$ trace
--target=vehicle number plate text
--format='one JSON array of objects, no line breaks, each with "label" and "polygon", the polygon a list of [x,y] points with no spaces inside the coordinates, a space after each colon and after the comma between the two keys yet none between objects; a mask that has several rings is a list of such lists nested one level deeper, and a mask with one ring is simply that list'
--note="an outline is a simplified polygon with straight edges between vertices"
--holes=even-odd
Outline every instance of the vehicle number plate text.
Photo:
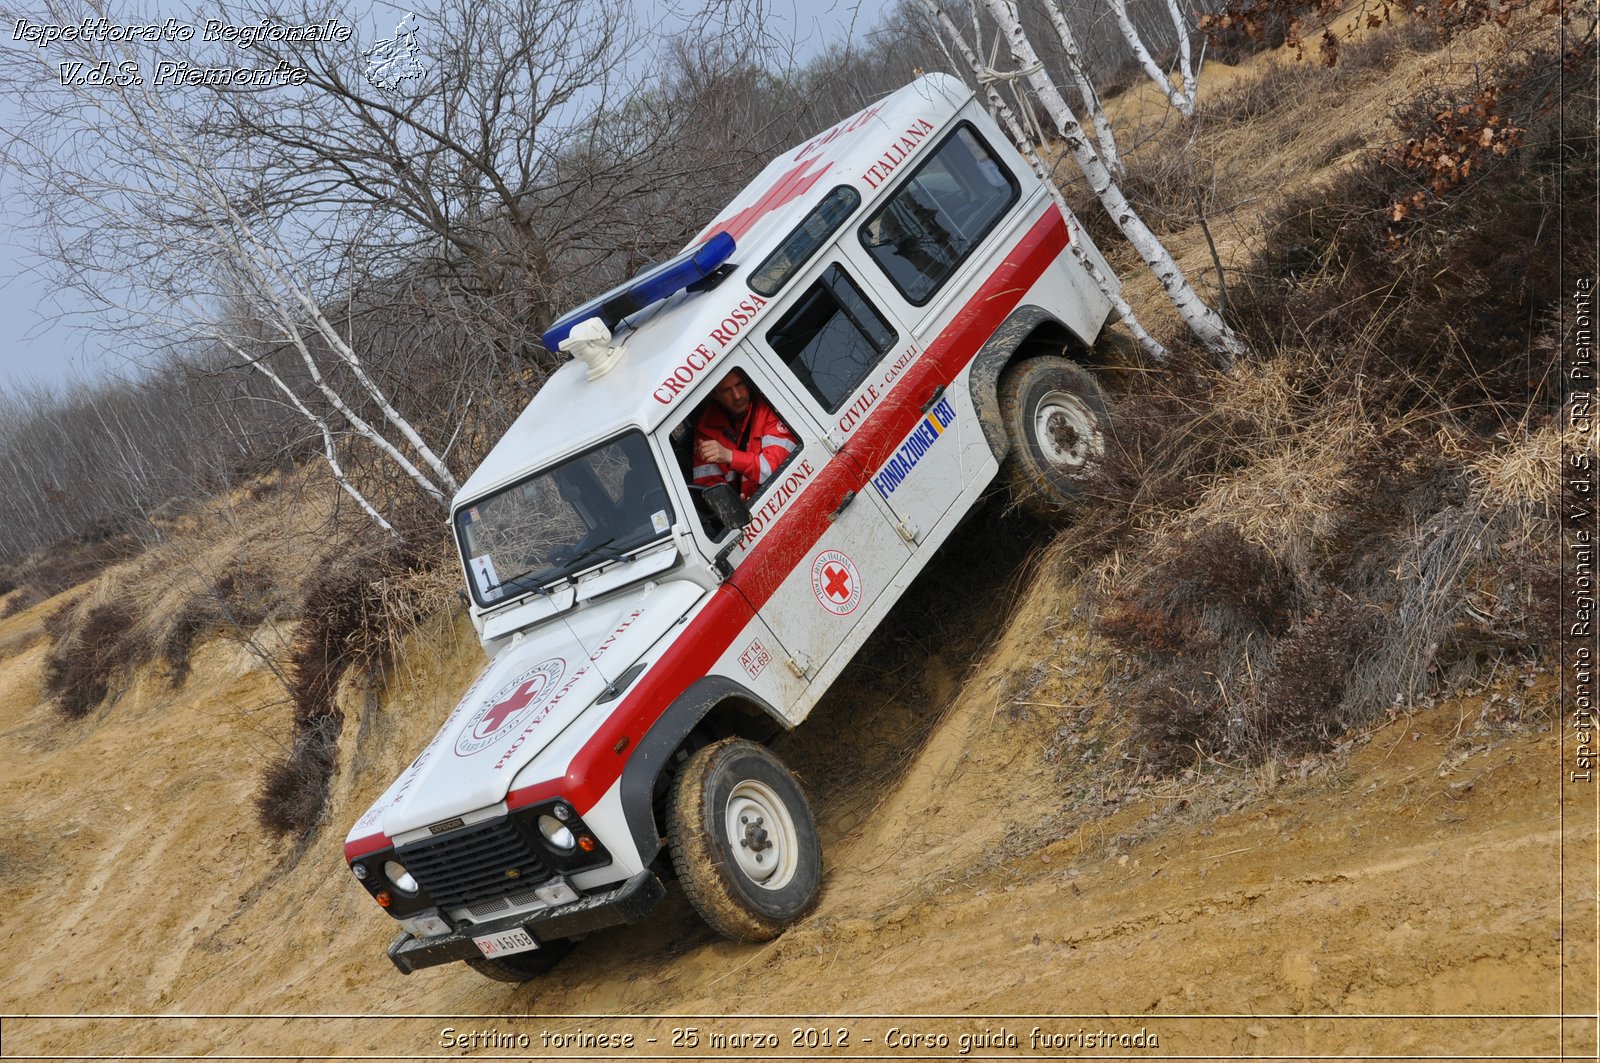
[{"label": "vehicle number plate text", "polygon": [[518,927],[497,934],[474,938],[474,942],[482,954],[488,958],[529,951],[536,949],[540,946],[525,929]]}]

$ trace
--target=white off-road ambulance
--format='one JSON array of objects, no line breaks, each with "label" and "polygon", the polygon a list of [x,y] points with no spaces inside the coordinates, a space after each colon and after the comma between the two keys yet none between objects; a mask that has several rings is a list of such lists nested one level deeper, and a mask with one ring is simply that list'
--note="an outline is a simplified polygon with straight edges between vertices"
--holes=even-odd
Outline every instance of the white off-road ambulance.
[{"label": "white off-road ambulance", "polygon": [[[548,347],[572,352],[456,496],[451,515],[476,627],[489,660],[429,745],[350,830],[344,852],[356,879],[403,928],[388,955],[403,972],[460,960],[493,978],[522,982],[546,970],[571,941],[596,929],[642,919],[674,879],[712,928],[740,939],[770,939],[814,906],[823,876],[820,848],[802,787],[763,743],[800,724],[927,561],[1006,465],[1022,495],[1044,505],[1069,506],[1086,467],[1102,449],[1107,407],[1084,362],[1111,309],[1083,263],[1111,272],[968,90],[953,77],[929,74],[776,159],[681,255],[564,317],[544,337]],[[765,409],[758,469],[708,484],[696,428],[715,412],[720,386]]]}]

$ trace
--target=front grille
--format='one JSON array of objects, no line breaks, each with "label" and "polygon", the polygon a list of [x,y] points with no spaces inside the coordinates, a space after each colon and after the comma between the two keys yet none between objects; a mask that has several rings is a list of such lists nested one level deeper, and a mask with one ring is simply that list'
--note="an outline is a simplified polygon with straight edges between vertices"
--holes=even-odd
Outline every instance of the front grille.
[{"label": "front grille", "polygon": [[509,819],[501,818],[400,847],[396,852],[401,861],[427,892],[435,904],[448,908],[467,907],[517,891],[525,891],[551,877],[551,871],[528,838]]},{"label": "front grille", "polygon": [[480,921],[530,906],[548,907],[537,895],[534,888],[523,887],[500,898],[468,906],[465,910],[472,920]]}]

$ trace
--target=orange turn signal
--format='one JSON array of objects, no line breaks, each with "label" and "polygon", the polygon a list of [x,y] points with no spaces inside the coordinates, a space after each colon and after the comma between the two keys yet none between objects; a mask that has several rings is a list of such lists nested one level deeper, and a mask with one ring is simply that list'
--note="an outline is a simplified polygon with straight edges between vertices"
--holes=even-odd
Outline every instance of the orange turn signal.
[{"label": "orange turn signal", "polygon": [[594,852],[597,846],[596,840],[592,836],[586,835],[581,835],[578,840],[579,847],[585,852]]}]

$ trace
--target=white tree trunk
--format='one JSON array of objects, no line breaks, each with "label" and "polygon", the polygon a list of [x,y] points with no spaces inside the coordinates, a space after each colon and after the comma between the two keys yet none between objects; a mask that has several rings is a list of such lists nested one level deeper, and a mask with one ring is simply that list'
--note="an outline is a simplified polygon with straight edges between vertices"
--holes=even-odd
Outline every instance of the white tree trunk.
[{"label": "white tree trunk", "polygon": [[1184,83],[1181,89],[1173,84],[1172,80],[1156,63],[1141,38],[1128,13],[1126,0],[1108,0],[1120,30],[1130,49],[1146,73],[1162,91],[1177,110],[1187,118],[1193,118],[1195,111],[1195,86],[1189,59],[1189,42],[1187,24],[1175,2],[1169,0],[1169,9],[1179,36],[1182,69],[1179,74]]},{"label": "white tree trunk", "polygon": [[1045,0],[1045,5],[1065,53],[1069,72],[1078,88],[1095,131],[1095,137],[1100,154],[1108,169],[1119,179],[1125,176],[1126,171],[1117,148],[1110,123],[1097,92],[1089,76],[1075,36],[1056,0]]},{"label": "white tree trunk", "polygon": [[982,85],[991,110],[1006,127],[1017,146],[1051,194],[1066,221],[1069,232],[1068,250],[1107,299],[1141,347],[1157,361],[1166,361],[1168,351],[1143,328],[1131,306],[1123,296],[1120,282],[1114,277],[1108,277],[1092,256],[1084,250],[1081,225],[1056,184],[1047,164],[1025,133],[1020,121],[995,87],[993,79],[985,76],[985,69],[959,29],[935,0],[918,0],[940,24],[949,39]]},{"label": "white tree trunk", "polygon": [[1198,83],[1199,73],[1193,62],[1188,19],[1183,11],[1179,0],[1167,0],[1168,13],[1173,23],[1179,48],[1179,75],[1183,82],[1183,86],[1193,106],[1197,101]]},{"label": "white tree trunk", "polygon": [[[306,288],[284,263],[290,259],[285,248],[265,245],[199,160],[183,146],[181,134],[166,118],[163,102],[145,87],[141,97],[158,128],[140,129],[152,144],[161,144],[186,165],[182,172],[165,156],[158,157],[175,187],[203,212],[214,238],[214,248],[244,282],[248,294],[270,307],[281,336],[295,347],[318,389],[350,424],[396,463],[424,492],[445,506],[449,500],[444,491],[380,432],[356,413],[337,391],[327,383],[301,330],[301,320],[308,320],[325,343],[352,371],[361,388],[452,494],[460,486],[444,463],[394,407],[380,387],[366,373],[357,354],[339,334]],[[129,107],[130,120],[143,127],[141,110]],[[302,318],[284,300],[285,291],[298,304]],[[297,408],[310,414],[297,400]]]},{"label": "white tree trunk", "polygon": [[1047,75],[1023,29],[1012,0],[984,0],[1006,37],[1016,63],[1025,72],[1028,82],[1052,116],[1065,143],[1101,203],[1161,283],[1183,320],[1224,366],[1247,351],[1245,345],[1195,291],[1173,258],[1133,209],[1085,135],[1080,123]]},{"label": "white tree trunk", "polygon": [[269,366],[260,361],[251,361],[248,354],[232,341],[223,340],[224,346],[246,361],[275,385],[286,397],[292,406],[318,429],[324,441],[324,458],[337,483],[373,521],[394,538],[400,538],[398,532],[371,504],[349,479],[338,459],[333,434],[325,419],[318,416],[306,407],[290,386]]}]

